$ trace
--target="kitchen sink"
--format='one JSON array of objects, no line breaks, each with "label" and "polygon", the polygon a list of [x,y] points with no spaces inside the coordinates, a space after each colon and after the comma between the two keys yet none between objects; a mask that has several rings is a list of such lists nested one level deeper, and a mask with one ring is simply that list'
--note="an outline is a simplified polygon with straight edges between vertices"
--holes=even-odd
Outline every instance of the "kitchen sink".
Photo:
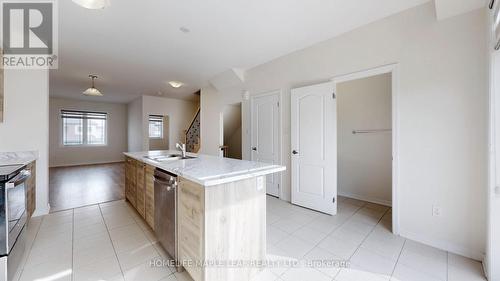
[{"label": "kitchen sink", "polygon": [[164,162],[178,160],[182,160],[193,159],[197,157],[189,156],[182,157],[182,155],[178,154],[168,154],[164,155],[146,156],[143,157],[157,162]]}]

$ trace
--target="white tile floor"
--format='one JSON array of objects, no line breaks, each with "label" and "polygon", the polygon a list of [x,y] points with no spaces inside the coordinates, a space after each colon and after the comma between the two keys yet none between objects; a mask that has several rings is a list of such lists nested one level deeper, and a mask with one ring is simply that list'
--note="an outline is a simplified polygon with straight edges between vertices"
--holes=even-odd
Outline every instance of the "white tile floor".
[{"label": "white tile floor", "polygon": [[[468,281],[485,280],[480,263],[390,234],[391,210],[386,207],[345,198],[339,198],[339,212],[337,216],[331,217],[298,207],[268,196],[268,233],[267,242],[269,261],[295,261],[298,265],[271,266],[256,277],[254,281],[333,281]],[[22,270],[18,274],[18,281],[60,281],[64,280],[113,281],[117,280],[162,281],[187,281],[192,279],[185,273],[174,273],[169,267],[150,267],[150,261],[167,258],[150,229],[131,207],[122,200],[108,203],[54,213],[31,221],[28,231],[28,250],[25,256]],[[349,260],[348,267],[340,267],[337,261]]]}]

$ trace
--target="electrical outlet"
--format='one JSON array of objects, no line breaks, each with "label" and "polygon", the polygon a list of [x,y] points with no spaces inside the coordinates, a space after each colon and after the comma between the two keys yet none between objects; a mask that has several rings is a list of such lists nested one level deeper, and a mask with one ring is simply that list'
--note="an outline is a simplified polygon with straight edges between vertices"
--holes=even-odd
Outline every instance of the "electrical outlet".
[{"label": "electrical outlet", "polygon": [[441,207],[437,206],[433,206],[432,211],[432,215],[436,217],[440,217],[442,213],[442,211]]}]

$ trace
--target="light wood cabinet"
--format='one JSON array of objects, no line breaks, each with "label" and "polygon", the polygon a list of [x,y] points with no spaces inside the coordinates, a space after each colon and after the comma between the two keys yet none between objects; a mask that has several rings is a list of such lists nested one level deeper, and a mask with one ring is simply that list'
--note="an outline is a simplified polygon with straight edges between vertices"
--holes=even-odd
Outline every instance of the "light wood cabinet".
[{"label": "light wood cabinet", "polygon": [[147,165],[146,164],[145,175],[145,219],[149,226],[154,230],[154,215],[155,211],[154,210],[155,206],[154,201],[154,172],[155,168],[153,166]]},{"label": "light wood cabinet", "polygon": [[136,161],[135,165],[136,175],[136,206],[135,206],[138,213],[144,218],[145,218],[145,179],[145,170],[146,166],[143,162]]},{"label": "light wood cabinet", "polygon": [[126,158],[125,171],[125,195],[127,200],[135,207],[136,205],[136,168],[135,166],[136,160],[135,160],[131,158]]},{"label": "light wood cabinet", "polygon": [[129,157],[126,157],[125,170],[125,197],[137,211],[145,220],[150,227],[154,230],[154,167],[140,161],[138,161]]},{"label": "light wood cabinet", "polygon": [[[214,262],[266,261],[266,198],[265,175],[239,181],[206,187],[178,176],[177,199],[177,236],[178,260],[184,267],[195,281],[249,281],[262,269],[253,265],[249,266],[204,266]],[[145,220],[150,227],[154,229],[155,200],[154,195],[154,167],[137,160],[126,157],[126,197]]]},{"label": "light wood cabinet", "polygon": [[34,161],[27,165],[27,169],[31,172],[31,177],[27,180],[26,185],[26,199],[27,205],[26,203],[28,218],[32,216],[36,208],[36,161]]},{"label": "light wood cabinet", "polygon": [[[179,260],[186,264],[190,263],[194,265],[201,263],[204,259],[204,199],[204,191],[202,186],[187,180],[179,178],[178,183],[178,244]],[[186,269],[195,281],[203,280],[203,268],[199,266],[185,266]]]},{"label": "light wood cabinet", "polygon": [[199,185],[183,178],[179,178],[178,193],[178,238],[179,260],[195,281],[227,281],[238,280],[247,281],[252,279],[261,269],[251,266],[237,266],[233,268],[213,266],[205,267],[201,265],[216,261],[230,262],[247,261],[264,261],[266,257],[266,212],[265,175],[240,181],[208,187]]}]

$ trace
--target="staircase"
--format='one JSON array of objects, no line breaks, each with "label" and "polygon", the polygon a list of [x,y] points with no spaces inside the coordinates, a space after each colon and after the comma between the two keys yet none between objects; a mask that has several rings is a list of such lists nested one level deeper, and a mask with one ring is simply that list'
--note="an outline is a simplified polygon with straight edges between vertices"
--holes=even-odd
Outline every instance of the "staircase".
[{"label": "staircase", "polygon": [[186,132],[186,137],[185,135],[186,141],[185,140],[186,145],[186,151],[189,152],[196,153],[199,151],[200,147],[200,109],[198,109],[196,114],[191,123],[190,126]]}]

